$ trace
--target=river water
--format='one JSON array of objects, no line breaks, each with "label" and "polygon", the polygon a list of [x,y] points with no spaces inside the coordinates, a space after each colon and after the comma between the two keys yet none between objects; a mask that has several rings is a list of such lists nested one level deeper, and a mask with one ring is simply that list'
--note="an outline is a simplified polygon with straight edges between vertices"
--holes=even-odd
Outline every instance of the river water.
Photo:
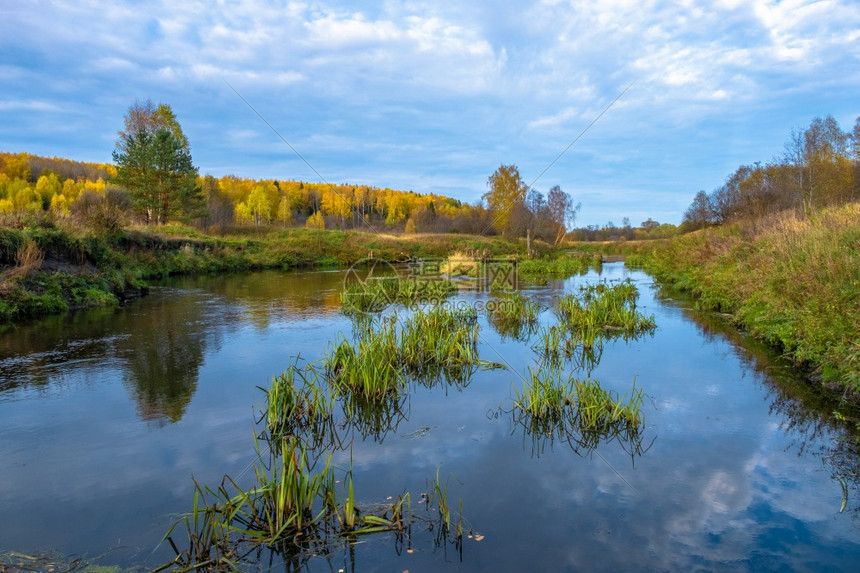
[{"label": "river water", "polygon": [[[479,371],[464,385],[413,386],[399,416],[385,427],[352,434],[352,446],[334,455],[338,467],[353,467],[357,501],[370,506],[409,490],[415,515],[422,515],[418,496],[437,475],[449,485],[449,504],[462,503],[467,536],[460,545],[441,539],[419,518],[410,541],[399,543],[392,533],[366,537],[353,547],[335,544],[326,556],[263,560],[253,567],[318,571],[519,571],[523,570],[780,571],[853,570],[860,561],[856,460],[841,444],[850,434],[830,416],[835,404],[812,390],[789,366],[743,335],[659,293],[649,276],[614,262],[595,272],[526,291],[548,309],[556,297],[587,282],[633,279],[640,291],[639,309],[656,317],[657,331],[640,339],[608,341],[591,376],[622,394],[634,383],[646,393],[644,430],[640,447],[615,439],[587,449],[562,440],[531,436],[510,415],[512,397],[535,360],[534,337],[526,341],[500,333],[480,314],[479,355],[508,368]],[[173,558],[172,549],[158,542],[178,514],[191,508],[195,480],[215,486],[225,474],[244,477],[254,460],[254,425],[266,385],[295,359],[314,362],[341,336],[349,336],[353,325],[338,309],[344,271],[247,274],[173,279],[153,288],[151,294],[122,308],[71,313],[0,331],[0,551],[77,558],[103,566],[151,569]],[[486,293],[462,292],[457,304],[480,306],[490,298]],[[554,320],[549,309],[540,317],[545,326]],[[841,513],[845,485],[850,496]]]}]

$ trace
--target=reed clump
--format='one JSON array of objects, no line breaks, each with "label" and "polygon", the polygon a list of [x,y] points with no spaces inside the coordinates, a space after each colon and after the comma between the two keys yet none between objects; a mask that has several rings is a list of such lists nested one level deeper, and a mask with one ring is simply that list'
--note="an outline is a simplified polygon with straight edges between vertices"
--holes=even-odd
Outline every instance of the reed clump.
[{"label": "reed clump", "polygon": [[517,340],[522,340],[534,334],[537,328],[538,318],[543,309],[540,304],[534,301],[517,291],[511,291],[503,293],[487,304],[487,313],[489,322],[502,337],[510,337]]},{"label": "reed clump", "polygon": [[[276,378],[267,393],[267,404],[263,412],[267,429],[276,428],[276,433],[264,432],[262,439],[255,436],[256,459],[252,483],[242,486],[239,480],[226,475],[215,489],[195,481],[192,509],[169,528],[163,539],[175,550],[175,559],[155,570],[175,569],[181,571],[221,569],[235,570],[254,548],[266,547],[285,554],[305,554],[317,550],[326,551],[341,539],[388,531],[409,537],[413,520],[410,494],[406,491],[391,502],[367,508],[360,507],[356,500],[352,468],[345,472],[338,481],[331,454],[309,446],[303,438],[286,430],[328,418],[329,396],[309,389],[319,380],[306,372],[315,372],[314,368],[299,369],[295,361],[284,375]],[[441,489],[437,472],[434,496],[422,495],[439,509],[440,531],[457,542],[462,536],[462,501],[459,521],[452,534],[446,486]],[[187,537],[187,544],[180,549],[175,538]],[[347,402],[343,410],[348,413],[351,408]]]},{"label": "reed clump", "polygon": [[627,335],[635,335],[652,330],[657,327],[653,315],[647,317],[636,309],[638,291],[630,279],[611,286],[605,282],[581,287],[578,295],[570,294],[560,298],[554,311],[561,325],[570,331],[581,331],[585,343],[591,342],[600,335],[600,331],[609,331],[614,330]]},{"label": "reed clump", "polygon": [[569,363],[575,371],[583,370],[589,373],[598,365],[602,357],[604,340],[618,333],[592,329],[570,330],[560,325],[553,325],[548,328],[540,330],[537,337],[537,342],[532,348],[539,356],[540,360],[543,364],[553,368],[561,368],[565,363]]},{"label": "reed clump", "polygon": [[602,257],[598,254],[583,253],[566,255],[553,259],[533,259],[520,261],[518,267],[519,277],[530,283],[540,285],[546,284],[548,279],[564,279],[572,276],[585,274],[592,267],[598,268],[602,263]]},{"label": "reed clump", "polygon": [[406,384],[397,359],[400,352],[397,315],[369,324],[361,333],[355,345],[343,338],[324,359],[325,371],[339,394],[355,394],[369,401],[380,401],[390,394],[399,394]]},{"label": "reed clump", "polygon": [[386,277],[371,278],[363,283],[355,283],[346,287],[341,295],[341,309],[345,314],[372,313],[380,312],[392,304],[440,303],[458,291],[457,285],[450,281],[438,279],[415,279],[392,276]]},{"label": "reed clump", "polygon": [[301,436],[305,442],[315,448],[321,446],[324,440],[336,442],[337,436],[334,419],[334,411],[336,400],[333,390],[326,383],[323,374],[313,365],[299,366],[298,357],[283,374],[273,378],[271,385],[266,391],[266,406],[263,413],[269,435],[275,439],[286,436]]},{"label": "reed clump", "polygon": [[475,366],[492,366],[479,359],[477,348],[478,333],[477,312],[472,308],[450,308],[438,305],[427,308],[418,308],[403,321],[396,315],[363,322],[356,328],[357,339],[355,343],[342,339],[324,359],[325,370],[338,394],[355,394],[369,401],[383,401],[388,395],[399,395],[405,390],[407,377],[421,379],[442,376],[458,381]]},{"label": "reed clump", "polygon": [[604,389],[598,381],[592,378],[578,379],[571,375],[564,375],[560,368],[540,367],[535,370],[529,369],[529,375],[521,391],[514,389],[514,411],[519,413],[519,421],[534,431],[549,434],[561,426],[583,433],[610,434],[639,428],[645,420],[641,411],[645,394],[634,383],[631,389],[621,397],[614,391]]}]

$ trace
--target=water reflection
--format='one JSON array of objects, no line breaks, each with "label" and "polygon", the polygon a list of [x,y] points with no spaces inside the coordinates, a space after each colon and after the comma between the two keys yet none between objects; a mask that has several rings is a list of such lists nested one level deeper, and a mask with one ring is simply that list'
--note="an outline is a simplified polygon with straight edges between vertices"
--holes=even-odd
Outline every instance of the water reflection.
[{"label": "water reflection", "polygon": [[289,273],[265,272],[248,275],[209,277],[186,277],[171,279],[153,287],[151,295],[120,308],[100,309],[49,317],[21,325],[6,325],[0,331],[0,400],[4,399],[4,392],[39,388],[48,391],[63,380],[71,364],[78,371],[88,369],[122,381],[134,403],[141,419],[160,424],[177,422],[181,419],[197,389],[199,373],[207,355],[221,350],[226,337],[249,322],[262,331],[279,322],[291,322],[338,313],[342,273]]},{"label": "water reflection", "polygon": [[[707,341],[723,340],[729,343],[733,357],[741,362],[756,384],[762,387],[770,416],[779,421],[785,435],[790,438],[790,446],[800,456],[810,455],[821,459],[835,481],[844,489],[845,511],[860,512],[860,426],[849,421],[860,419],[857,407],[846,403],[833,394],[826,391],[771,347],[733,326],[728,315],[722,316],[696,310],[692,299],[682,294],[658,285],[656,295],[664,304],[680,309],[684,317],[691,321]],[[837,412],[844,412],[848,415],[833,415]]]},{"label": "water reflection", "polygon": [[572,417],[567,416],[556,419],[543,419],[530,416],[519,410],[514,410],[511,414],[511,436],[521,432],[524,449],[530,449],[532,457],[539,457],[553,450],[556,444],[564,446],[580,457],[588,457],[595,453],[599,447],[615,443],[630,457],[631,467],[635,467],[635,459],[647,452],[656,439],[653,435],[646,441],[644,424],[619,426],[583,427],[576,416]]},{"label": "water reflection", "polygon": [[[563,367],[591,373],[607,387],[623,394],[635,376],[657,406],[646,408],[642,436],[581,436],[576,427],[526,427],[508,415],[487,419],[487,413],[511,402],[511,382],[538,357],[528,345],[503,337],[480,315],[480,354],[507,362],[511,370],[471,372],[465,385],[410,382],[410,402],[393,404],[387,415],[366,414],[353,407],[357,428],[339,405],[330,423],[344,441],[335,458],[339,467],[355,467],[364,502],[375,503],[404,490],[419,493],[438,468],[452,477],[452,495],[463,498],[469,525],[487,536],[483,542],[467,541],[462,565],[456,547],[414,543],[410,537],[393,553],[389,537],[330,550],[314,548],[321,556],[263,553],[251,557],[251,567],[314,571],[349,570],[439,570],[452,565],[463,571],[542,569],[625,570],[850,570],[860,553],[855,520],[840,514],[842,476],[850,490],[847,511],[857,512],[860,490],[851,476],[859,474],[852,422],[835,420],[829,413],[842,406],[792,374],[792,369],[728,326],[667,299],[656,303],[643,292],[643,300],[657,314],[658,333],[629,344],[621,339],[603,340],[593,356],[572,357]],[[191,476],[216,485],[225,473],[242,476],[253,448],[252,417],[263,400],[258,388],[288,367],[290,355],[316,360],[338,333],[349,334],[351,322],[338,314],[337,295],[343,282],[337,273],[317,273],[328,278],[262,273],[258,275],[183,279],[152,290],[153,294],[124,308],[72,314],[13,328],[0,335],[0,481],[0,540],[15,551],[54,547],[65,553],[99,555],[118,538],[147,552],[122,563],[161,565],[170,554],[148,557],[177,512],[187,509],[192,499]],[[528,293],[548,308],[556,291],[574,291],[580,278]],[[606,264],[604,276],[632,276],[643,285],[648,277]],[[474,303],[491,297],[488,293],[463,293],[458,300]],[[185,345],[202,345],[202,354],[183,353]],[[539,319],[544,329],[554,322],[548,311]]]}]

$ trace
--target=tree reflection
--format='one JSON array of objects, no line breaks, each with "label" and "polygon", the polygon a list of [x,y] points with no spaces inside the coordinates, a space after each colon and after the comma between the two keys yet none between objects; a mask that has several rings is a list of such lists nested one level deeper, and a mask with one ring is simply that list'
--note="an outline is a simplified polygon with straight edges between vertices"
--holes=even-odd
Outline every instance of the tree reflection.
[{"label": "tree reflection", "polygon": [[125,384],[137,404],[138,414],[146,421],[175,422],[181,419],[196,389],[199,371],[208,350],[220,347],[222,336],[211,313],[219,311],[210,305],[204,304],[200,297],[183,295],[176,297],[164,296],[152,300],[144,313],[136,313],[133,325],[129,325],[132,335],[118,342],[119,351],[125,356],[125,367],[123,373]]}]

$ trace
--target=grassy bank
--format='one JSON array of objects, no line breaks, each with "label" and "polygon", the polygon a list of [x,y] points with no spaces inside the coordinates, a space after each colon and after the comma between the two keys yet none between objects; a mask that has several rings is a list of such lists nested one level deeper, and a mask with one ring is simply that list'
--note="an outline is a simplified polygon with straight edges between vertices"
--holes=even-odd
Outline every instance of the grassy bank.
[{"label": "grassy bank", "polygon": [[281,269],[347,266],[371,257],[394,262],[425,258],[441,258],[456,250],[492,257],[525,252],[525,244],[500,238],[453,234],[396,236],[369,232],[299,229],[267,230],[240,229],[231,234],[215,236],[204,234],[189,227],[164,226],[156,228],[124,230],[108,235],[54,228],[0,229],[0,322],[7,322],[84,307],[113,305],[144,292],[147,279],[178,274],[218,273],[271,268]]},{"label": "grassy bank", "polygon": [[627,245],[628,264],[639,264],[662,282],[696,296],[700,308],[731,314],[735,322],[756,336],[780,348],[795,362],[811,367],[823,383],[832,389],[860,397],[860,203],[822,211],[807,218],[793,213],[784,213],[759,221],[708,229],[656,244]]}]

